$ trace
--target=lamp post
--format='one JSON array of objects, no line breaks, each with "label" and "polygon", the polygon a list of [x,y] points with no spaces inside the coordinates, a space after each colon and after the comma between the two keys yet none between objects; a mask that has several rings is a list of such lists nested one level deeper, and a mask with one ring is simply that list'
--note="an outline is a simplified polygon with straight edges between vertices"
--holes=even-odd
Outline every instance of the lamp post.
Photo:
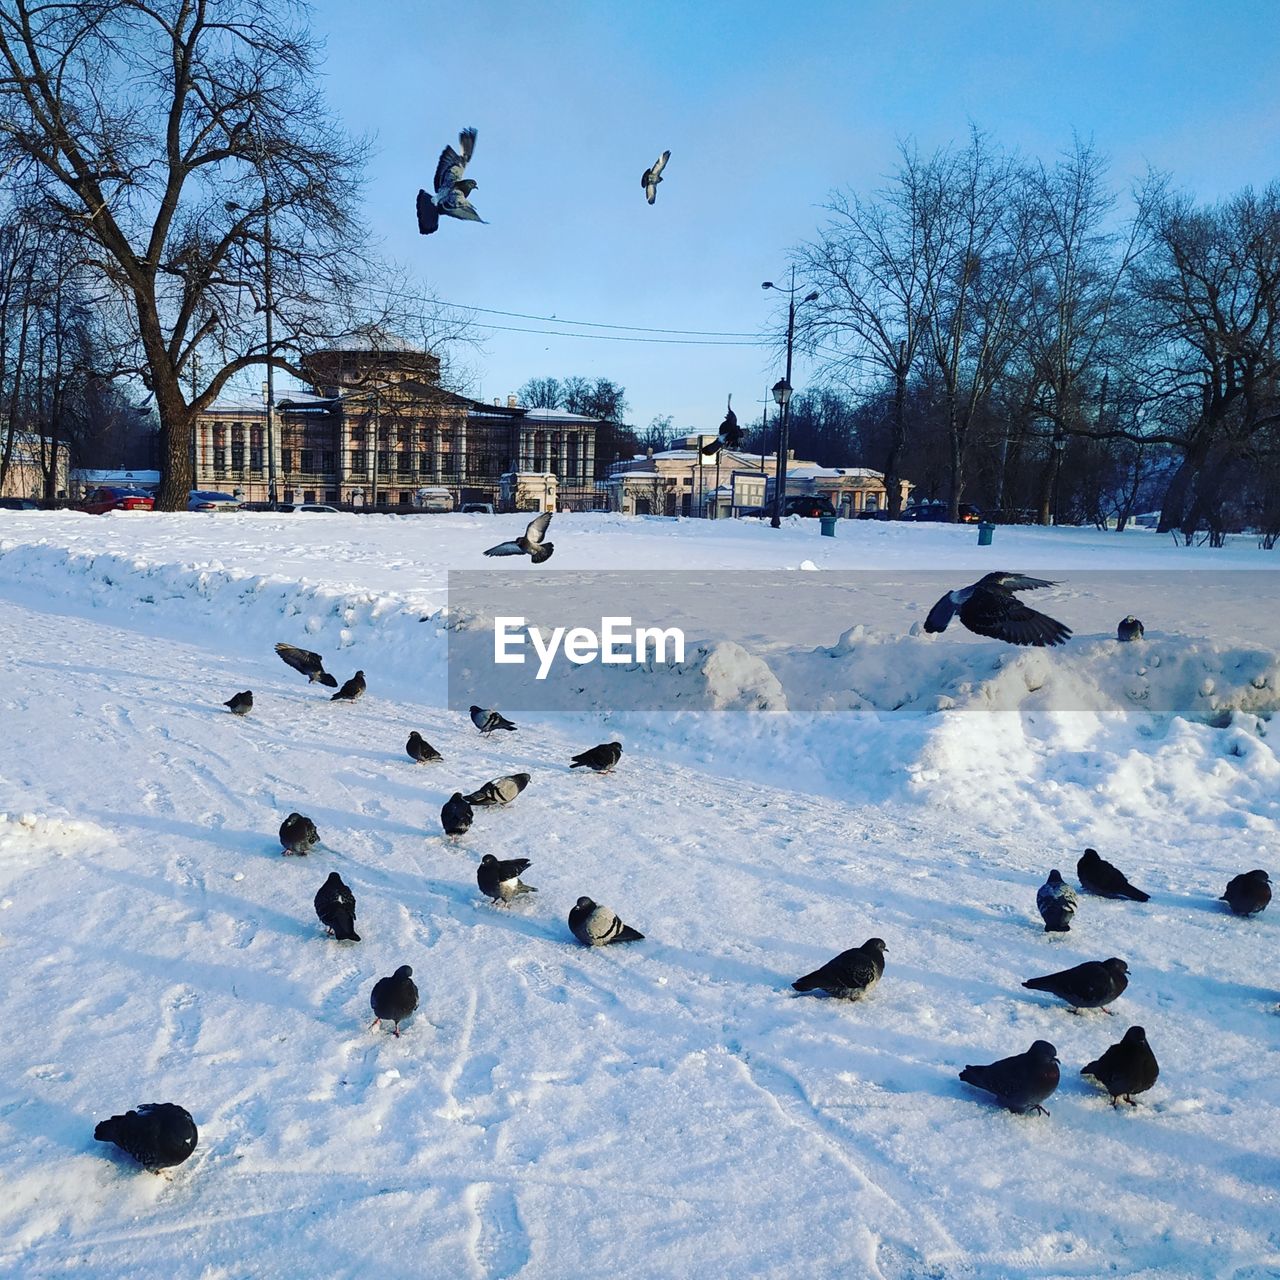
[{"label": "lamp post", "polygon": [[1059,477],[1062,458],[1067,442],[1067,437],[1060,427],[1054,430],[1051,440],[1051,447],[1054,461],[1053,482],[1053,524],[1056,528],[1058,521],[1059,487]]},{"label": "lamp post", "polygon": [[[786,365],[784,377],[772,389],[773,396],[780,409],[780,420],[775,499],[771,525],[775,529],[780,527],[781,516],[785,499],[786,468],[788,448],[789,404],[793,390],[791,382],[796,303],[795,271],[792,267],[790,288],[783,288],[770,281],[763,282],[761,287],[766,290],[773,289],[789,294],[786,346]],[[801,302],[806,303],[817,300],[819,296],[818,291],[811,291]]]}]

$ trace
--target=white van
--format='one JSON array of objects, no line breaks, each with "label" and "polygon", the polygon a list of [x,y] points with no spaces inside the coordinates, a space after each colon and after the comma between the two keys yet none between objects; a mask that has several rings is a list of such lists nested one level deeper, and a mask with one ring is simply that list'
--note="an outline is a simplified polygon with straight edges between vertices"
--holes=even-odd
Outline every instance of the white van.
[{"label": "white van", "polygon": [[425,513],[445,513],[454,511],[454,501],[450,490],[442,486],[430,486],[417,489],[414,495],[413,504]]}]

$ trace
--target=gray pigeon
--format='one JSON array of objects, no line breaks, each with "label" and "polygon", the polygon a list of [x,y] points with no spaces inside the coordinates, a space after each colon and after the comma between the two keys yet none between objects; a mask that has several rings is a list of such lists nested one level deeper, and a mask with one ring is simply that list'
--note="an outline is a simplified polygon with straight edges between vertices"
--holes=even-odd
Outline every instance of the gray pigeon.
[{"label": "gray pigeon", "polygon": [[418,1003],[418,990],[412,979],[413,970],[409,965],[403,965],[398,968],[393,975],[379,979],[372,988],[370,1004],[376,1018],[370,1027],[379,1026],[382,1020],[393,1021],[393,1034],[399,1038],[399,1024],[416,1010]]},{"label": "gray pigeon", "polygon": [[188,1159],[197,1146],[198,1132],[190,1113],[180,1105],[169,1103],[158,1104],[150,1103],[97,1123],[94,1133],[95,1140],[112,1143],[131,1156],[151,1173],[179,1165]]},{"label": "gray pigeon", "polygon": [[344,883],[337,871],[330,873],[326,881],[317,892],[314,899],[315,912],[323,925],[339,940],[360,941],[360,937],[355,931],[356,901],[350,887]]},{"label": "gray pigeon", "polygon": [[572,757],[571,769],[585,767],[597,772],[604,773],[611,771],[619,761],[623,750],[620,743],[612,742],[598,745]]},{"label": "gray pigeon", "polygon": [[253,708],[253,693],[247,690],[237,693],[223,704],[236,716],[244,716]]},{"label": "gray pigeon", "polygon": [[877,983],[883,974],[886,945],[881,938],[871,938],[860,946],[845,951],[813,972],[795,981],[792,985],[798,993],[820,989],[839,999],[856,1000]]},{"label": "gray pigeon", "polygon": [[1027,1052],[1002,1059],[987,1065],[967,1065],[959,1074],[961,1080],[994,1095],[1000,1104],[1015,1113],[1024,1114],[1034,1111],[1048,1116],[1050,1112],[1041,1105],[1057,1088],[1060,1080],[1060,1070],[1055,1047],[1049,1042],[1037,1039]]},{"label": "gray pigeon", "polygon": [[1077,908],[1077,900],[1073,890],[1065,883],[1058,869],[1052,869],[1045,884],[1040,887],[1037,893],[1036,904],[1044,922],[1046,932],[1067,932],[1070,928],[1070,922]]},{"label": "gray pigeon", "polygon": [[345,682],[336,694],[331,695],[331,700],[337,700],[353,702],[359,699],[366,692],[366,683],[363,671],[358,670],[353,677]]},{"label": "gray pigeon", "polygon": [[316,827],[312,820],[296,812],[291,812],[280,826],[279,837],[284,853],[305,856],[320,840]]},{"label": "gray pigeon", "polygon": [[569,914],[569,927],[578,941],[587,946],[600,946],[618,942],[643,940],[644,935],[623,923],[613,910],[606,906],[598,904],[588,897],[584,896],[579,898]]},{"label": "gray pigeon", "polygon": [[645,170],[641,179],[642,190],[644,189],[647,202],[651,205],[655,204],[657,185],[663,181],[661,175],[671,155],[670,150],[664,150],[654,164]]},{"label": "gray pigeon", "polygon": [[1101,858],[1096,849],[1086,848],[1077,865],[1077,876],[1083,889],[1096,895],[1114,899],[1127,899],[1139,902],[1147,902],[1150,895],[1132,886],[1124,875],[1111,863]]},{"label": "gray pigeon", "polygon": [[944,595],[931,609],[924,624],[925,633],[944,632],[952,618],[958,615],[963,626],[976,634],[1001,640],[1016,645],[1040,647],[1062,645],[1073,633],[1065,625],[1024,605],[1013,593],[1055,586],[1054,582],[1012,573],[992,572],[971,585]]},{"label": "gray pigeon", "polygon": [[481,891],[496,902],[507,904],[519,895],[536,892],[536,888],[523,883],[519,878],[531,864],[529,859],[521,858],[503,861],[497,859],[491,854],[484,854],[477,870],[477,883]]},{"label": "gray pigeon", "polygon": [[441,809],[441,822],[446,835],[452,838],[456,838],[466,833],[471,827],[473,820],[473,809],[460,792],[454,792]]},{"label": "gray pigeon", "polygon": [[1229,881],[1225,891],[1220,900],[1227,902],[1232,912],[1244,916],[1259,914],[1270,904],[1272,894],[1268,872],[1257,869],[1234,877]]},{"label": "gray pigeon", "polygon": [[550,558],[554,550],[554,544],[542,541],[552,518],[553,512],[544,512],[533,519],[528,525],[524,534],[514,540],[501,543],[486,550],[483,554],[488,557],[499,557],[519,555],[529,555],[533,563],[541,563]]},{"label": "gray pigeon", "polygon": [[412,731],[406,744],[406,752],[415,762],[422,764],[436,762],[442,759],[441,753],[428,742],[416,731]]},{"label": "gray pigeon", "polygon": [[1119,642],[1132,642],[1142,640],[1144,636],[1144,628],[1142,622],[1133,615],[1129,615],[1118,624],[1117,631],[1117,638]]},{"label": "gray pigeon", "polygon": [[1159,1068],[1154,1054],[1147,1041],[1145,1030],[1139,1025],[1128,1029],[1120,1042],[1109,1047],[1100,1058],[1082,1068],[1081,1074],[1094,1077],[1107,1088],[1114,1108],[1121,1099],[1133,1105],[1137,1105],[1132,1095],[1149,1090],[1158,1078]]},{"label": "gray pigeon", "polygon": [[478,728],[482,735],[487,735],[500,728],[509,731],[515,731],[517,727],[514,723],[502,716],[498,711],[491,709],[483,709],[473,704],[470,708],[470,717],[474,725]]},{"label": "gray pigeon", "polygon": [[307,675],[310,682],[318,682],[327,687],[336,688],[338,683],[335,677],[324,671],[321,655],[283,643],[277,643],[274,649],[285,663],[301,673]]},{"label": "gray pigeon", "polygon": [[465,803],[472,806],[481,807],[509,804],[523,791],[530,781],[530,775],[526,773],[517,773],[492,780],[486,783],[476,791],[463,797]]},{"label": "gray pigeon", "polygon": [[424,190],[419,190],[416,201],[417,224],[420,234],[427,235],[438,230],[440,215],[483,223],[468,198],[477,185],[474,180],[462,177],[473,155],[477,133],[474,128],[466,128],[459,134],[460,152],[448,145],[440,154],[433,181],[434,197]]},{"label": "gray pigeon", "polygon": [[1113,1013],[1105,1007],[1119,997],[1128,986],[1128,966],[1124,960],[1111,958],[1105,961],[1089,961],[1065,970],[1023,982],[1023,988],[1048,992],[1064,1000],[1076,1010],[1088,1008],[1102,1008],[1104,1012]]}]

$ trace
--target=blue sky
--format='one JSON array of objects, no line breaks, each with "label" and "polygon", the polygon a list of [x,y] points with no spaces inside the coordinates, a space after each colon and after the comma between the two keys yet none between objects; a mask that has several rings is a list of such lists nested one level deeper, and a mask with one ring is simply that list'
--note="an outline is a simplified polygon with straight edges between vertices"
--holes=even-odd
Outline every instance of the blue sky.
[{"label": "blue sky", "polygon": [[[450,7],[397,0],[321,0],[312,7],[312,29],[324,38],[327,97],[350,130],[374,135],[366,214],[384,250],[445,301],[566,320],[755,334],[778,317],[761,280],[784,277],[788,248],[813,235],[832,189],[874,190],[893,166],[899,139],[914,138],[925,151],[964,137],[971,121],[1011,148],[1050,160],[1079,132],[1110,157],[1113,181],[1123,191],[1152,164],[1206,200],[1280,177],[1280,4],[1272,0],[1089,2],[1027,0],[737,2],[531,3],[485,0]],[[768,351],[756,347],[641,344],[491,331],[478,349],[459,353],[475,396],[506,396],[532,376],[607,376],[625,386],[635,424],[669,413],[678,425],[714,431],[729,391],[744,422],[781,371]],[[413,207],[417,187],[428,184],[440,149],[466,124],[478,128],[473,202],[489,226],[447,222],[431,238],[417,235]],[[644,202],[639,175],[664,147],[673,152],[655,208]],[[550,329],[560,326],[489,316],[492,323]],[[809,371],[801,363],[792,381],[803,387]]]}]

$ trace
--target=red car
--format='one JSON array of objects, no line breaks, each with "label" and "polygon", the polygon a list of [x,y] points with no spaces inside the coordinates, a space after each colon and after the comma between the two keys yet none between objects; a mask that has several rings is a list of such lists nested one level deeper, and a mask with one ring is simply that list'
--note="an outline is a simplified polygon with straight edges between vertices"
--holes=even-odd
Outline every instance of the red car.
[{"label": "red car", "polygon": [[152,510],[154,505],[154,496],[139,490],[116,487],[100,487],[90,492],[80,504],[80,510],[92,514],[101,514],[114,510]]}]

